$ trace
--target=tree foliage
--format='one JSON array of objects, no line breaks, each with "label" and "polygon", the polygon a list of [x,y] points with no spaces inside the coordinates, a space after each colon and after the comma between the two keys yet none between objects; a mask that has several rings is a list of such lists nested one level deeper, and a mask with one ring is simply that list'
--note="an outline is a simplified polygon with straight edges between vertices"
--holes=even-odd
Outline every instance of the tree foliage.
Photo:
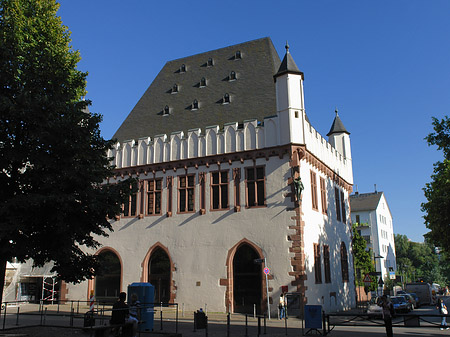
[{"label": "tree foliage", "polygon": [[[375,268],[371,252],[367,248],[367,243],[365,239],[360,235],[357,229],[359,224],[356,223],[352,225],[353,229],[352,247],[353,251],[355,268],[356,272],[356,283],[359,287],[364,285],[363,280],[365,274],[375,271]],[[373,282],[369,290],[375,290],[377,285]]]},{"label": "tree foliage", "polygon": [[447,278],[445,275],[445,270],[437,255],[433,246],[430,242],[426,241],[423,243],[413,242],[408,239],[406,235],[394,234],[397,265],[397,273],[403,276],[406,282],[421,280],[431,283],[435,282],[442,285],[447,284]]},{"label": "tree foliage", "polygon": [[433,123],[434,132],[430,134],[425,138],[429,145],[437,145],[438,149],[442,151],[444,156],[444,160],[435,163],[433,173],[431,177],[432,181],[425,186],[424,191],[427,202],[422,204],[422,211],[425,212],[424,218],[426,226],[430,231],[424,236],[436,246],[447,251],[450,246],[450,119],[446,115],[441,121],[433,117]]},{"label": "tree foliage", "polygon": [[[107,178],[113,175],[107,152],[114,144],[101,137],[99,127],[101,115],[87,111],[89,103],[82,100],[85,90],[87,74],[76,69],[81,55],[70,46],[70,33],[56,14],[59,6],[54,0],[0,0],[0,221],[0,279],[4,280],[3,274],[6,261],[14,257],[22,262],[32,258],[36,266],[50,261],[54,263],[53,270],[66,281],[76,282],[92,276],[97,265],[96,260],[85,248],[94,248],[99,246],[93,235],[104,236],[112,229],[108,219],[120,214],[122,204],[131,194],[130,181],[114,185],[104,184]],[[0,282],[0,290],[4,287]]]}]

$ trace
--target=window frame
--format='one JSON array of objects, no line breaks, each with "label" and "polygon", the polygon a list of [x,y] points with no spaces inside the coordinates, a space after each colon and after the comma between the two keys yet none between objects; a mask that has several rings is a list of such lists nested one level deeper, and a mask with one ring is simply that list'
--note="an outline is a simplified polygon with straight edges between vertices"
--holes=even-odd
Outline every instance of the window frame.
[{"label": "window frame", "polygon": [[[246,201],[246,208],[258,208],[265,207],[267,206],[266,201],[267,203],[266,196],[266,182],[265,165],[257,165],[259,166],[255,166],[245,167],[245,182],[246,198],[245,203]],[[249,186],[250,182],[254,184],[254,188],[255,204],[250,206],[249,201]],[[260,205],[258,201],[258,182],[262,182],[263,184],[263,205]],[[263,170],[263,178],[261,179],[257,179],[257,169],[259,169],[260,168],[264,169]],[[254,175],[255,179],[253,180],[249,180],[248,174],[248,170],[250,170],[251,169],[255,170],[254,171]]]},{"label": "window frame", "polygon": [[340,191],[341,214],[342,220],[341,220],[345,225],[346,221],[346,213],[345,200],[345,196],[343,191]]},{"label": "window frame", "polygon": [[316,174],[315,172],[311,170],[310,173],[311,191],[311,197],[312,209],[316,211],[318,211],[318,206],[317,187],[317,179]]},{"label": "window frame", "polygon": [[[163,179],[161,178],[151,178],[153,179],[149,179],[145,180],[145,215],[148,216],[154,216],[161,215],[162,213],[162,205],[163,183]],[[151,193],[152,195],[153,213],[149,213],[149,209],[150,199],[149,197]],[[159,212],[156,212],[157,197],[155,196],[159,193]],[[154,188],[151,192],[149,189],[151,183],[153,183],[154,187]],[[158,181],[160,184],[160,188],[158,191],[157,187]]]},{"label": "window frame", "polygon": [[167,217],[171,217],[172,215],[173,196],[173,177],[171,176],[167,176],[169,177],[166,177],[167,198]]},{"label": "window frame", "polygon": [[349,281],[349,273],[348,266],[349,268],[348,256],[348,252],[345,244],[342,240],[340,250],[341,262],[341,266],[342,282],[344,283],[348,283]]},{"label": "window frame", "polygon": [[331,283],[331,273],[330,254],[330,249],[329,245],[323,245],[323,251],[324,271],[324,283]]},{"label": "window frame", "polygon": [[[230,182],[229,175],[229,170],[222,170],[210,171],[210,210],[213,211],[230,210],[229,186]],[[217,186],[219,190],[218,195],[218,199],[219,197],[218,203],[219,207],[214,209],[214,192],[213,188]],[[226,207],[223,207],[222,198],[222,187],[226,187],[227,202]],[[227,179],[226,183],[222,182],[222,173],[226,173],[227,177],[225,178]],[[218,174],[218,184],[214,183],[214,174]]]},{"label": "window frame", "polygon": [[322,209],[322,213],[326,215],[328,214],[327,194],[326,187],[326,182],[325,178],[321,177],[320,178],[320,188]]},{"label": "window frame", "polygon": [[[122,204],[122,209],[121,216],[124,218],[130,218],[139,216],[140,207],[139,206],[140,193],[139,190],[137,192],[130,195],[127,203],[127,207],[125,207],[125,203]],[[134,215],[133,212],[133,203],[135,206],[134,211]],[[130,190],[132,188],[131,184],[130,186]],[[127,210],[126,214],[125,210]]]},{"label": "window frame", "polygon": [[322,282],[321,259],[320,244],[316,243],[314,243],[314,262],[315,280],[315,284],[322,284]]},{"label": "window frame", "polygon": [[[178,178],[177,189],[178,202],[177,203],[178,207],[177,212],[179,214],[191,213],[195,213],[195,188],[196,184],[195,179],[196,178],[195,174],[185,174],[177,177]],[[182,211],[181,203],[181,199],[182,191],[185,191],[185,202],[184,209],[186,209]],[[190,197],[189,190],[193,191],[191,195],[192,199],[192,210],[189,210],[189,205]],[[181,187],[181,183],[183,178],[185,179],[186,183],[185,187]],[[193,178],[193,182],[192,186],[189,186],[189,178]]]},{"label": "window frame", "polygon": [[234,191],[234,208],[235,212],[239,212],[241,207],[240,198],[240,190],[241,172],[241,168],[234,168],[233,171]]},{"label": "window frame", "polygon": [[335,188],[335,201],[336,213],[336,217],[337,221],[341,221],[341,213],[340,196],[340,191],[336,186]]}]

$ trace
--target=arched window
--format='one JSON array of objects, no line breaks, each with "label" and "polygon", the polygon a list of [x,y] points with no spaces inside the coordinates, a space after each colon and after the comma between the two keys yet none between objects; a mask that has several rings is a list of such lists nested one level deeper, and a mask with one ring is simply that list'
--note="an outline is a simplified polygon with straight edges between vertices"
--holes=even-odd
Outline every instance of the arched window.
[{"label": "arched window", "polygon": [[235,54],[235,59],[241,59],[242,57],[242,56],[240,51],[236,51]]},{"label": "arched window", "polygon": [[213,58],[208,58],[207,65],[209,67],[213,66],[214,65]]},{"label": "arched window", "polygon": [[180,68],[180,72],[184,73],[185,71],[186,73],[186,65],[184,64],[182,64]]},{"label": "arched window", "polygon": [[172,93],[177,93],[178,91],[178,85],[176,84],[174,84],[172,88],[172,92],[171,90]]},{"label": "arched window", "polygon": [[341,243],[341,248],[340,252],[341,256],[341,265],[342,281],[344,282],[348,282],[349,280],[348,261],[348,256],[346,246],[344,242]]},{"label": "arched window", "polygon": [[235,71],[231,71],[229,77],[229,81],[233,81],[237,79],[236,74],[236,72]]},{"label": "arched window", "polygon": [[199,104],[197,99],[194,99],[193,103],[192,104],[192,110],[197,110],[199,108]]},{"label": "arched window", "polygon": [[205,87],[206,85],[206,81],[205,77],[202,77],[200,81],[200,87]]},{"label": "arched window", "polygon": [[228,93],[224,93],[226,94],[223,96],[223,104],[229,104],[230,102],[230,95]]},{"label": "arched window", "polygon": [[165,115],[169,115],[170,111],[170,109],[168,105],[167,104],[164,108],[163,113]]},{"label": "arched window", "polygon": [[120,261],[118,257],[113,251],[109,250],[104,250],[98,254],[98,258],[100,266],[98,275],[95,278],[95,296],[97,300],[103,301],[107,300],[116,299],[120,292],[121,269],[121,265]]}]

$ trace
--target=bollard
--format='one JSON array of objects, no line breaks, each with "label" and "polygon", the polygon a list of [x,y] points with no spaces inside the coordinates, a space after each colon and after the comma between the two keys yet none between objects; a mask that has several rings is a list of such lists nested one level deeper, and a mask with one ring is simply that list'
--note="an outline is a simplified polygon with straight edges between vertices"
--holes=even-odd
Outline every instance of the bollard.
[{"label": "bollard", "polygon": [[16,326],[20,325],[19,324],[19,315],[20,307],[17,307],[17,311],[16,322]]},{"label": "bollard", "polygon": [[162,304],[161,302],[160,313],[160,329],[162,332],[163,328],[163,317],[162,308]]},{"label": "bollard", "polygon": [[70,322],[70,326],[73,327],[74,315],[74,308],[71,308]]},{"label": "bollard", "polygon": [[208,337],[208,317],[207,316],[205,317],[206,321],[205,324],[206,322],[205,332],[205,336]]},{"label": "bollard", "polygon": [[230,335],[230,312],[228,312],[227,315],[227,337],[231,336]]},{"label": "bollard", "polygon": [[79,314],[79,299],[77,302],[77,314]]},{"label": "bollard", "polygon": [[3,318],[3,330],[5,330],[6,316],[7,307],[8,303],[5,303]]},{"label": "bollard", "polygon": [[255,319],[256,315],[256,304],[254,304],[253,307],[253,316]]},{"label": "bollard", "polygon": [[261,318],[262,317],[258,316],[258,335],[257,333],[258,337],[259,337],[261,333]]},{"label": "bollard", "polygon": [[285,335],[287,336],[288,335],[287,324],[287,319],[286,315],[284,319],[285,323]]},{"label": "bollard", "polygon": [[177,335],[178,331],[178,304],[176,304],[176,315],[175,330],[176,330],[175,332]]},{"label": "bollard", "polygon": [[263,323],[264,321],[264,334],[267,334],[266,327],[266,315],[265,313],[263,317],[264,317]]},{"label": "bollard", "polygon": [[57,308],[57,313],[59,313],[60,307],[60,302],[58,299]]},{"label": "bollard", "polygon": [[47,310],[47,307],[45,308],[44,317],[44,327],[46,323]]},{"label": "bollard", "polygon": [[196,332],[196,324],[197,326],[196,318],[196,314],[194,311],[194,330],[192,331]]},{"label": "bollard", "polygon": [[248,317],[246,313],[245,318],[245,336],[248,337]]}]

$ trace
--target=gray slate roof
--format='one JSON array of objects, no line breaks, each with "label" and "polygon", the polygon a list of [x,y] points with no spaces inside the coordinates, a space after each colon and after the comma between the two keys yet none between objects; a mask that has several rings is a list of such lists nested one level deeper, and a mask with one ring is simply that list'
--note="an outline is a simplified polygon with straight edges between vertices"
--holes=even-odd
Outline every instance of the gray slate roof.
[{"label": "gray slate roof", "polygon": [[303,76],[304,76],[303,72],[300,71],[297,66],[294,60],[289,52],[289,47],[287,43],[286,44],[286,53],[280,66],[277,73],[273,76],[275,77],[280,76],[286,73],[292,73],[299,74]]},{"label": "gray slate roof", "polygon": [[336,115],[329,132],[328,132],[327,136],[329,136],[334,133],[345,133],[350,134],[346,129],[341,120],[336,109]]},{"label": "gray slate roof", "polygon": [[383,192],[376,192],[372,193],[365,193],[359,194],[361,193],[350,195],[350,202],[351,212],[366,211],[374,210],[377,208],[381,198]]},{"label": "gray slate roof", "polygon": [[[167,62],[165,65],[117,131],[113,137],[120,141],[165,134],[169,136],[173,132],[182,131],[186,133],[190,129],[218,125],[222,128],[224,123],[235,122],[241,123],[245,120],[254,119],[261,121],[266,117],[276,114],[276,95],[273,77],[280,65],[280,60],[270,38],[263,38]],[[225,105],[223,99],[225,94],[229,95],[230,103]],[[194,100],[198,101],[199,109],[192,110]],[[206,86],[200,86],[202,77],[206,79]],[[169,114],[164,114],[165,105],[169,107]],[[236,73],[236,80],[231,80],[232,72]],[[210,57],[214,65],[207,65]],[[182,71],[182,65],[186,66],[186,71]],[[173,91],[176,84],[178,92]],[[235,54],[239,51],[241,57]]]}]

